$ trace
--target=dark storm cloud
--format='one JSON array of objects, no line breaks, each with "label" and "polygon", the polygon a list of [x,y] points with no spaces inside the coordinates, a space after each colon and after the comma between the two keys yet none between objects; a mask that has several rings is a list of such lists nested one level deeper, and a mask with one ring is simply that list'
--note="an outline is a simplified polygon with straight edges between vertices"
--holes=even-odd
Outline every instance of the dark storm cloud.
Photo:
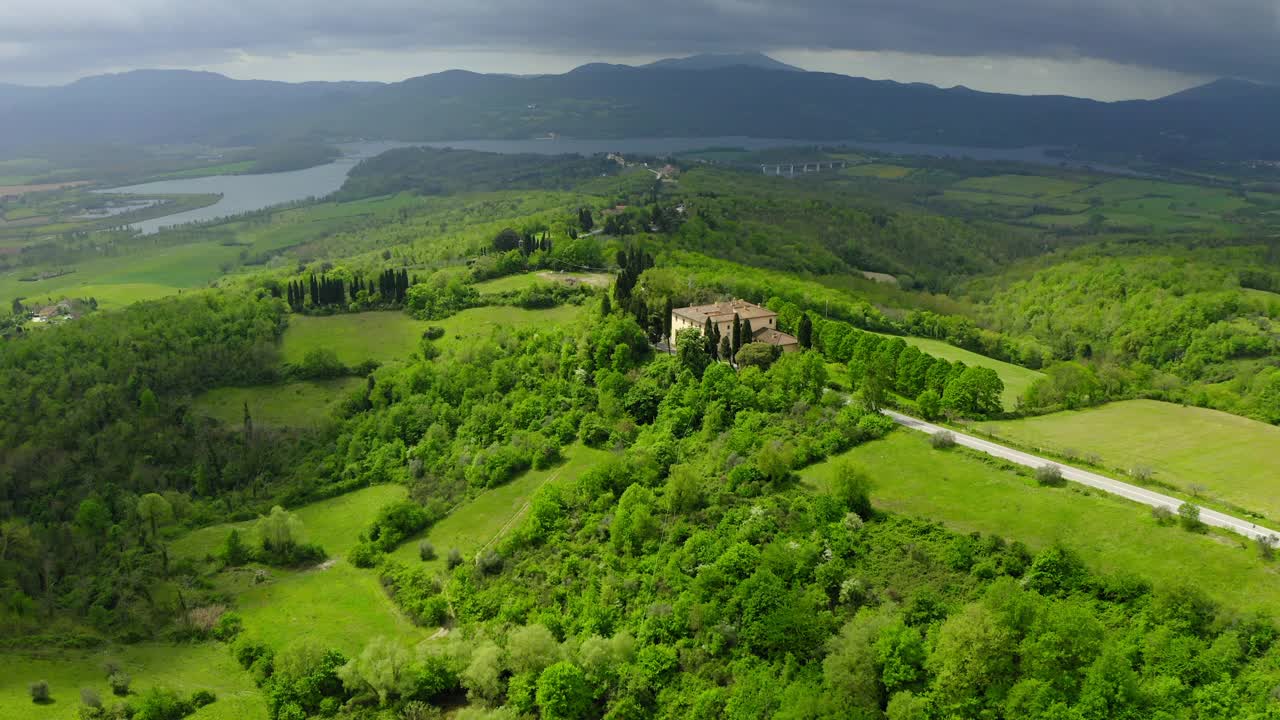
[{"label": "dark storm cloud", "polygon": [[1280,0],[671,0],[589,2],[584,0],[366,0],[359,2],[328,0],[233,0],[193,3],[182,0],[0,0],[0,72],[92,71],[106,67],[205,64],[225,61],[241,51],[252,54],[321,53],[366,49],[395,50],[481,47],[613,56],[723,50],[824,49],[903,52],[945,56],[1088,57],[1197,74],[1242,76],[1280,82]]}]

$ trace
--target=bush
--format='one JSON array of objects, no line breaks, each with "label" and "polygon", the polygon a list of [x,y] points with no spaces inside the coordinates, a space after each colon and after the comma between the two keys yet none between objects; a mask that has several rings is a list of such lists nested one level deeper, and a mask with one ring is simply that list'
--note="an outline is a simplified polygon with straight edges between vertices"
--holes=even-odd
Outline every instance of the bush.
[{"label": "bush", "polygon": [[1192,503],[1184,502],[1179,508],[1178,512],[1181,526],[1188,531],[1198,532],[1204,529],[1204,525],[1200,519],[1200,508]]},{"label": "bush", "polygon": [[29,692],[33,703],[42,704],[50,702],[50,692],[48,682],[44,680],[32,682],[29,686]]},{"label": "bush", "polygon": [[1035,472],[1035,476],[1038,483],[1045,486],[1060,486],[1064,484],[1062,472],[1059,466],[1051,464],[1047,464],[1037,468]]},{"label": "bush", "polygon": [[211,634],[216,639],[225,642],[229,642],[235,638],[241,631],[243,627],[242,619],[236,612],[226,612],[219,619],[217,624],[213,629]]},{"label": "bush", "polygon": [[463,563],[463,557],[461,551],[456,548],[452,548],[449,552],[446,563],[449,570],[451,570]]},{"label": "bush", "polygon": [[434,560],[437,556],[437,554],[433,544],[428,540],[423,540],[419,543],[418,547],[420,559],[425,562]]},{"label": "bush", "polygon": [[494,550],[490,549],[481,555],[477,555],[476,564],[482,574],[495,574],[501,571],[503,564],[503,558]]},{"label": "bush", "polygon": [[446,330],[442,327],[433,325],[427,327],[423,334],[423,338],[427,340],[436,340],[442,338],[445,334]]},{"label": "bush", "polygon": [[371,568],[376,565],[381,555],[372,543],[365,541],[357,544],[351,551],[348,556],[348,560],[354,566],[360,568]]},{"label": "bush", "polygon": [[138,704],[133,720],[180,720],[192,712],[192,704],[188,701],[183,699],[172,690],[161,688],[153,688],[146,693]]},{"label": "bush", "polygon": [[956,440],[954,434],[949,431],[944,431],[930,435],[930,444],[935,449],[943,450],[953,448],[956,444]]},{"label": "bush", "polygon": [[236,642],[232,649],[232,653],[241,667],[247,670],[251,667],[261,658],[265,657],[269,658],[273,656],[273,652],[269,646],[243,638]]},{"label": "bush", "polygon": [[1152,507],[1152,515],[1158,525],[1165,526],[1174,523],[1175,513],[1166,506],[1162,505]]},{"label": "bush", "polygon": [[221,555],[226,565],[234,567],[246,564],[251,558],[251,550],[243,541],[241,536],[238,530],[233,529],[229,533],[224,543]]},{"label": "bush", "polygon": [[89,708],[102,709],[102,703],[100,695],[95,689],[89,688],[80,688],[80,697],[82,705]]},{"label": "bush", "polygon": [[201,690],[194,693],[190,699],[190,704],[197,709],[205,706],[211,704],[216,701],[216,696],[211,691]]},{"label": "bush", "polygon": [[114,695],[119,696],[127,696],[130,691],[131,677],[120,669],[108,676],[107,681]]}]

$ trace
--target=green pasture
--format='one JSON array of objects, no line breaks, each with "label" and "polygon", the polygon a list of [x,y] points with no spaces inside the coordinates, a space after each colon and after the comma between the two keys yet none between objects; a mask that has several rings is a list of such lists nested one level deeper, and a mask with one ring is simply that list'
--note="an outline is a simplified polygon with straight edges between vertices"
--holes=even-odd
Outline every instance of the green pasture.
[{"label": "green pasture", "polygon": [[869,177],[886,180],[899,180],[907,177],[915,172],[914,168],[888,164],[871,163],[857,165],[845,168],[841,171],[843,174],[858,177]]},{"label": "green pasture", "polygon": [[[198,690],[208,690],[216,695],[217,701],[189,717],[193,720],[266,720],[268,711],[265,700],[248,673],[240,668],[225,645],[220,643],[180,644],[150,643],[112,647],[90,651],[56,650],[38,653],[0,653],[0,718],[16,720],[77,720],[80,706],[79,688],[91,688],[97,691],[107,707],[121,699],[112,695],[102,670],[103,664],[109,660],[118,663],[132,678],[131,689],[135,697],[153,687],[167,687],[187,696]],[[29,683],[43,679],[49,683],[52,703],[41,705],[32,704],[28,692]]]},{"label": "green pasture", "polygon": [[1158,584],[1192,584],[1233,609],[1280,612],[1280,577],[1243,538],[1189,533],[1176,526],[1162,527],[1155,523],[1148,508],[1110,495],[1085,491],[1072,484],[1062,488],[1041,488],[1028,473],[958,450],[934,451],[923,434],[899,429],[884,440],[869,443],[801,473],[804,485],[823,490],[838,462],[849,460],[871,476],[873,504],[881,509],[936,520],[955,532],[982,532],[1024,542],[1034,550],[1058,542],[1077,551],[1093,570],[1109,573],[1122,572],[1144,577]]},{"label": "green pasture", "polygon": [[978,193],[1029,198],[1034,199],[1056,197],[1080,191],[1090,186],[1086,183],[1063,178],[1035,175],[1000,175],[996,176],[968,178],[953,185],[957,190],[974,191]]},{"label": "green pasture", "polygon": [[168,173],[153,178],[153,180],[162,180],[195,178],[222,175],[238,174],[246,172],[252,169],[255,163],[253,160],[245,161],[224,163]]},{"label": "green pasture", "polygon": [[1087,410],[1063,412],[1025,419],[980,424],[979,429],[1028,448],[1039,448],[1059,454],[1096,454],[1105,466],[1125,473],[1142,466],[1153,471],[1153,480],[1175,486],[1184,493],[1212,497],[1280,520],[1280,496],[1276,492],[1280,471],[1280,427],[1223,412],[1148,400],[1118,402]]},{"label": "green pasture", "polygon": [[239,425],[243,419],[243,412],[246,404],[255,425],[277,427],[314,427],[330,416],[333,411],[350,393],[365,383],[360,378],[342,378],[328,381],[305,381],[265,386],[220,388],[205,393],[194,399],[193,409],[229,425]]},{"label": "green pasture", "polygon": [[[432,569],[443,570],[449,550],[457,547],[468,559],[488,543],[496,540],[516,526],[524,513],[528,502],[542,485],[548,482],[572,480],[609,456],[608,452],[576,444],[564,449],[565,460],[561,465],[545,470],[527,472],[509,483],[486,491],[456,509],[429,530],[426,537],[436,547],[437,559],[425,564]],[[392,553],[393,558],[409,564],[421,563],[418,546],[420,538],[415,538],[403,544]]]},{"label": "green pasture", "polygon": [[[407,497],[407,489],[399,485],[376,485],[291,510],[301,523],[302,541],[320,544],[332,558],[345,555],[356,543],[360,534],[383,506]],[[188,558],[196,560],[217,554],[231,529],[240,530],[247,543],[256,541],[254,530],[255,520],[219,524],[192,531],[172,541],[168,550],[174,558]]]},{"label": "green pasture", "polygon": [[415,351],[428,323],[416,320],[401,311],[376,311],[328,316],[292,315],[282,341],[283,360],[298,364],[312,349],[325,348],[333,350],[344,364],[353,365],[372,359],[381,362],[407,359]]},{"label": "green pasture", "polygon": [[495,330],[502,327],[517,328],[543,328],[568,325],[580,318],[585,311],[585,306],[563,305],[555,308],[533,310],[502,306],[492,306],[468,309],[443,320],[428,323],[445,328],[445,335],[435,342],[442,349],[464,349],[492,336]]},{"label": "green pasture", "polygon": [[998,360],[934,339],[907,336],[901,338],[909,344],[916,347],[926,354],[952,362],[962,361],[968,366],[974,366],[990,368],[998,374],[1005,386],[1002,401],[1006,408],[1013,408],[1017,401],[1034,382],[1044,377],[1043,373],[1016,365]]}]

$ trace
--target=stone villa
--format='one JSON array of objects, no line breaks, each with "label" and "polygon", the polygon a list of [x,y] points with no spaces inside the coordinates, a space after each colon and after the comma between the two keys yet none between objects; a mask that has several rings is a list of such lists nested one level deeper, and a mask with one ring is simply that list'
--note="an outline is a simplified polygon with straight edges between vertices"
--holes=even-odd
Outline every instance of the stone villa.
[{"label": "stone villa", "polygon": [[717,326],[722,337],[731,337],[735,314],[741,321],[750,321],[753,337],[749,341],[744,338],[743,342],[760,342],[778,346],[785,352],[799,351],[799,344],[796,338],[777,329],[778,313],[743,300],[735,299],[730,301],[673,309],[671,323],[673,336],[682,329],[691,328],[704,331],[708,317]]}]

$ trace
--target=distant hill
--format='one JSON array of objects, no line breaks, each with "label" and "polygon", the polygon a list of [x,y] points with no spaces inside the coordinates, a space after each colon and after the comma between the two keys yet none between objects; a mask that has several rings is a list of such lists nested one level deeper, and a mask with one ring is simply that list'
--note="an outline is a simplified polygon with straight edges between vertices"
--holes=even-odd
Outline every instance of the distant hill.
[{"label": "distant hill", "polygon": [[1261,84],[1246,80],[1231,78],[1222,78],[1199,86],[1193,87],[1165,97],[1163,100],[1180,101],[1186,100],[1203,101],[1234,101],[1254,99],[1280,95],[1280,87]]},{"label": "distant hill", "polygon": [[186,142],[238,145],[354,137],[400,140],[523,139],[552,133],[580,138],[757,136],[831,141],[858,140],[997,147],[1058,146],[1088,153],[1137,155],[1166,160],[1280,158],[1280,93],[1269,87],[1222,81],[1158,100],[1108,103],[1060,96],[1022,96],[881,81],[820,72],[787,72],[740,64],[694,70],[687,63],[730,62],[743,56],[699,56],[637,69],[614,65],[588,65],[566,74],[522,77],[450,71],[392,83],[291,83],[235,80],[213,73],[146,71],[94,77],[56,88],[0,88],[0,154],[35,145]]},{"label": "distant hill", "polygon": [[797,72],[805,72],[801,68],[778,61],[764,54],[752,52],[748,53],[714,54],[702,54],[681,58],[671,58],[659,60],[639,67],[649,69],[680,70],[709,70],[733,67],[751,67],[769,70],[779,70]]}]

